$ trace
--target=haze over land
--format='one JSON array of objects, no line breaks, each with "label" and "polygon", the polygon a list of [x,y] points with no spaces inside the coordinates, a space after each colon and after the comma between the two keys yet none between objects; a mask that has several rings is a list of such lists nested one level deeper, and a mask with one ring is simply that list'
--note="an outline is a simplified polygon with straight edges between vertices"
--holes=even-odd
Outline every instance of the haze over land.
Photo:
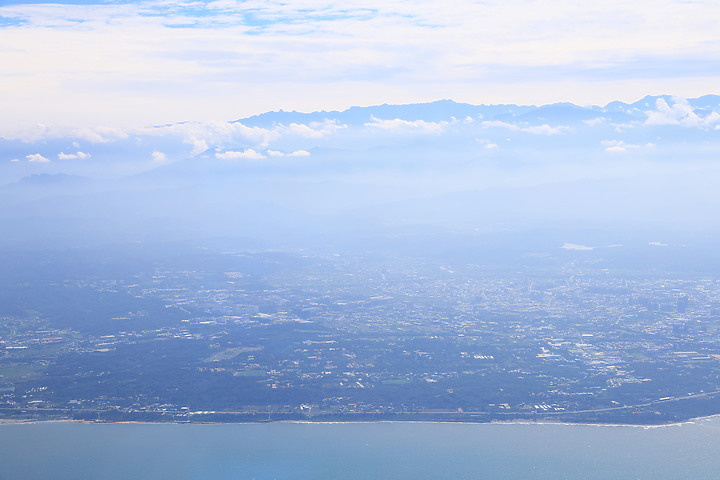
[{"label": "haze over land", "polygon": [[[720,149],[720,96],[708,95],[694,99],[649,96],[630,104],[615,101],[601,107],[581,107],[567,103],[538,106],[514,105],[469,105],[446,100],[423,104],[387,105],[326,112],[271,112],[226,123],[191,122],[134,129],[89,128],[60,130],[38,127],[1,140],[0,176],[8,181],[0,190],[5,245],[47,241],[71,245],[144,240],[191,240],[238,236],[290,247],[326,244],[340,237],[352,239],[412,232],[466,234],[552,230],[557,232],[594,230],[604,240],[617,244],[634,231],[683,233],[715,231],[720,201],[715,192],[718,178],[717,153]],[[557,238],[572,243],[575,237]]]}]

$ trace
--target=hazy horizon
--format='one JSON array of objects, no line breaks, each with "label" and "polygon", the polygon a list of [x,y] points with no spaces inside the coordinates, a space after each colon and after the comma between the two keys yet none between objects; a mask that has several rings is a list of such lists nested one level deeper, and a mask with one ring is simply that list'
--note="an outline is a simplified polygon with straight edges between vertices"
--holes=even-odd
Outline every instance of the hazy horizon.
[{"label": "hazy horizon", "polygon": [[417,103],[446,99],[475,104],[546,104],[565,100],[582,105],[604,104],[616,99],[630,103],[645,95],[672,94],[690,98],[715,91],[719,69],[716,29],[720,13],[710,2],[673,0],[605,3],[581,6],[572,1],[524,0],[477,2],[466,0],[440,6],[429,0],[414,2],[373,0],[350,6],[333,0],[251,1],[227,0],[84,0],[26,1],[6,0],[0,3],[0,71],[2,76],[0,133],[41,124],[50,125],[133,127],[188,121],[225,121],[273,110],[342,110],[354,105]]}]

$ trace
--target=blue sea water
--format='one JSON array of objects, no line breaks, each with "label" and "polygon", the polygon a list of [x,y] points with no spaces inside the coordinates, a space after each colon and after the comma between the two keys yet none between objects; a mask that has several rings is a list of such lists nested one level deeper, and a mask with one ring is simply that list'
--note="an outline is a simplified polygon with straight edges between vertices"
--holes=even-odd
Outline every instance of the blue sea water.
[{"label": "blue sea water", "polygon": [[62,423],[0,424],[0,479],[5,480],[101,480],[269,480],[276,479],[319,480],[450,479],[495,480],[615,480],[720,479],[720,419],[710,418],[687,424],[653,428],[622,426],[604,426],[521,424],[363,423],[349,424],[309,424],[287,423],[203,425],[195,424],[96,424]]}]

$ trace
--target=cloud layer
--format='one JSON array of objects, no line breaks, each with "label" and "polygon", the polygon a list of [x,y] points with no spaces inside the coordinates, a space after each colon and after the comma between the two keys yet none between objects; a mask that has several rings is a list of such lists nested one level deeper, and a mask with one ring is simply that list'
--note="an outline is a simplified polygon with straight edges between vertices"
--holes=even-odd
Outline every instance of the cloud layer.
[{"label": "cloud layer", "polygon": [[609,1],[591,4],[565,0],[507,0],[439,2],[431,1],[369,0],[356,5],[332,0],[234,1],[149,0],[78,5],[19,3],[0,6],[0,43],[9,46],[0,51],[5,126],[44,123],[84,125],[144,125],[185,120],[225,120],[277,108],[312,110],[384,103],[401,103],[449,98],[476,103],[543,103],[563,99],[586,104],[670,91],[690,97],[715,89],[720,68],[716,29],[720,21],[720,11],[711,1],[643,0],[636,2]]},{"label": "cloud layer", "polygon": [[103,127],[53,128],[42,125],[0,135],[0,177],[7,183],[35,173],[66,173],[101,178],[117,178],[177,165],[199,171],[253,172],[247,173],[300,177],[320,181],[330,178],[371,178],[375,181],[410,183],[420,174],[434,181],[446,176],[456,182],[481,182],[488,187],[498,182],[542,182],[550,179],[589,178],[672,169],[687,169],[716,163],[720,147],[720,95],[693,99],[665,96],[644,98],[633,103],[612,102],[605,106],[581,107],[566,103],[541,106],[495,105],[472,105],[447,101],[410,105],[390,105],[308,113],[278,111],[229,122],[187,122],[151,127],[121,129]]}]

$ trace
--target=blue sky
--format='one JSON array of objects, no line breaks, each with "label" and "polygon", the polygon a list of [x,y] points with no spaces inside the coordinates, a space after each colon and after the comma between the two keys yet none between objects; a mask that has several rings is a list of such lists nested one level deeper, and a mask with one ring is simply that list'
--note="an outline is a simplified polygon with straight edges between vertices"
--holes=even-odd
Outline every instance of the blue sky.
[{"label": "blue sky", "polygon": [[470,103],[506,103],[539,104],[565,100],[581,104],[603,104],[615,99],[633,101],[647,94],[667,93],[690,98],[715,92],[720,74],[720,10],[712,1],[656,0],[590,2],[537,0],[438,1],[372,0],[356,3],[333,0],[234,0],[60,1],[52,3],[0,1],[0,104],[4,105],[0,131],[39,124],[85,126],[139,126],[188,120],[225,121],[275,109],[300,110],[342,109],[354,105],[421,102],[447,98]]}]

